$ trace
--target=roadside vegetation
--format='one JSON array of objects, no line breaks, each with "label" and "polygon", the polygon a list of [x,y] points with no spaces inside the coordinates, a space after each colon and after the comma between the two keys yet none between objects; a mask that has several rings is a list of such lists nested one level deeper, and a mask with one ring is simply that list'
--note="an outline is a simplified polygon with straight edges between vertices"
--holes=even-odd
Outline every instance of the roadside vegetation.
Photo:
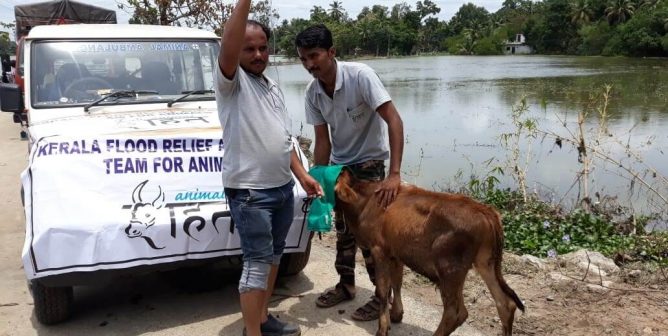
[{"label": "roadside vegetation", "polygon": [[[414,4],[399,1],[391,7],[371,3],[354,16],[345,9],[344,1],[334,0],[326,7],[312,6],[309,18],[281,19],[269,0],[253,2],[252,17],[274,28],[273,53],[294,57],[296,52],[293,43],[295,35],[307,26],[322,22],[332,30],[339,57],[354,57],[365,56],[382,57],[447,53],[458,55],[489,55],[502,54],[505,42],[519,34],[525,34],[527,44],[540,54],[627,56],[642,57],[668,57],[668,0],[505,0],[498,11],[490,13],[483,7],[471,3],[463,4],[448,22],[437,19],[441,9],[433,0],[418,1]],[[175,0],[161,1],[117,0],[119,9],[131,15],[130,23],[189,26],[210,30],[220,35],[233,7],[233,1],[222,0],[185,2]],[[11,53],[12,44],[0,34],[0,52]],[[13,23],[0,23],[7,30],[11,30]]]},{"label": "roadside vegetation", "polygon": [[532,196],[525,200],[519,192],[507,189],[497,189],[492,185],[480,184],[478,180],[472,180],[466,191],[483,202],[494,206],[502,213],[505,236],[505,248],[512,252],[552,258],[583,248],[600,252],[621,264],[639,261],[655,263],[663,267],[668,266],[668,232],[648,232],[643,228],[653,216],[630,217],[620,221],[602,209],[588,210],[579,208],[569,211]]},{"label": "roadside vegetation", "polygon": [[[11,39],[8,31],[0,31],[0,55],[8,54],[6,55],[14,54],[16,50],[16,42]],[[7,30],[11,30],[15,27],[13,23],[6,23],[0,22],[0,29]]]},{"label": "roadside vegetation", "polygon": [[326,23],[333,32],[338,54],[343,57],[364,55],[381,56],[392,56],[446,53],[460,55],[488,55],[501,54],[506,41],[521,33],[526,36],[526,43],[540,54],[654,56],[668,56],[668,1],[662,0],[548,0],[540,1],[518,0],[506,0],[497,12],[489,13],[485,8],[469,3],[463,5],[449,21],[441,21],[435,16],[442,10],[431,0],[418,1],[413,5],[403,2],[390,7],[379,5],[368,5],[356,16],[350,16],[343,6],[343,1],[334,1],[326,8],[315,5],[311,10],[309,19],[283,20],[276,28],[277,50],[290,56],[295,56],[293,41],[296,34],[306,26],[317,23]]},{"label": "roadside vegetation", "polygon": [[[668,190],[668,179],[659,171],[645,162],[640,152],[628,143],[620,142],[619,137],[607,128],[609,102],[613,91],[611,86],[606,86],[590,97],[591,103],[579,113],[576,121],[559,120],[563,130],[546,130],[534,119],[527,116],[528,106],[524,98],[515,106],[511,115],[512,131],[500,135],[501,144],[507,156],[499,160],[489,159],[489,173],[484,176],[474,176],[459,190],[497,208],[502,214],[506,239],[506,249],[514,252],[551,258],[583,248],[599,252],[613,259],[619,264],[634,262],[648,262],[664,267],[668,266],[668,233],[665,229],[668,205],[666,194]],[[572,179],[575,192],[573,206],[567,207],[563,205],[566,195],[552,195],[550,202],[527,186],[527,173],[530,168],[529,162],[536,160],[533,151],[534,140],[553,142],[558,149],[571,147],[581,167],[574,176],[563,176],[565,180]],[[593,167],[602,167],[606,165],[613,165],[619,178],[628,181],[628,193],[641,194],[648,204],[644,211],[635,210],[631,205],[619,203],[618,198],[600,194],[594,191],[598,188],[592,173]],[[650,222],[663,223],[664,230],[650,230]],[[500,188],[501,180],[509,181],[513,188]],[[615,157],[615,146],[622,149],[622,157]],[[590,119],[597,120],[593,125],[584,121]]]}]

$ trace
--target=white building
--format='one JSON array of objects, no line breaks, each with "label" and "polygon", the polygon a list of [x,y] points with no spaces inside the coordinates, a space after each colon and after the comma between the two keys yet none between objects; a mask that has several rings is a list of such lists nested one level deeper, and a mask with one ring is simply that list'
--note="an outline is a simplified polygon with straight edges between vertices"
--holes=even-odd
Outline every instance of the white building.
[{"label": "white building", "polygon": [[509,40],[505,42],[504,49],[504,54],[508,55],[517,54],[530,54],[534,51],[530,46],[526,44],[526,37],[522,34],[516,34],[514,40]]}]

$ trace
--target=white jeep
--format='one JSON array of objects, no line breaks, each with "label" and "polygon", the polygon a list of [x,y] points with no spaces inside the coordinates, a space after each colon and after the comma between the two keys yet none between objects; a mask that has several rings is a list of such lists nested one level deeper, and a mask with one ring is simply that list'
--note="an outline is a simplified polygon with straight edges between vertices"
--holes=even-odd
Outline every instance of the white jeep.
[{"label": "white jeep", "polygon": [[[76,25],[35,26],[25,39],[19,66],[23,69],[23,87],[4,83],[0,88],[1,110],[14,113],[27,127],[30,146],[28,167],[22,175],[23,193],[26,221],[26,238],[23,251],[24,268],[34,297],[36,316],[44,324],[56,323],[71,316],[73,301],[72,286],[98,282],[122,273],[139,273],[200,263],[216,262],[239,265],[240,248],[238,236],[231,221],[223,190],[221,174],[224,145],[213,92],[214,79],[220,40],[212,33],[189,28],[129,25]],[[309,260],[310,235],[303,220],[302,203],[305,193],[297,184],[294,222],[288,238],[280,273],[288,275],[300,272]]]}]

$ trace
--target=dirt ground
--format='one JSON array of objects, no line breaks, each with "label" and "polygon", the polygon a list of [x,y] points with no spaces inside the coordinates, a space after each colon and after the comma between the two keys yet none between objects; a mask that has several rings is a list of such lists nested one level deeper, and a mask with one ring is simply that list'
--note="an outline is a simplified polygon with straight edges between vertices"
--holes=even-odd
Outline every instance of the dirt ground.
[{"label": "dirt ground", "polygon": [[[503,265],[504,278],[524,302],[526,313],[517,312],[514,327],[514,335],[657,335],[668,336],[668,271],[637,264],[624,266],[617,272],[604,277],[578,268],[557,259],[541,259],[542,268],[527,262],[524,258],[506,252]],[[466,281],[464,296],[469,315],[467,322],[486,335],[501,335],[501,326],[493,300],[481,278],[472,269]],[[424,278],[405,268],[404,287],[417,294],[420,299],[432,305],[442,306],[437,288]],[[326,245],[334,248],[335,235],[322,236]]]},{"label": "dirt ground", "polygon": [[[545,269],[529,267],[518,256],[506,254],[504,258],[504,277],[526,305],[526,313],[517,313],[514,328],[515,335],[668,335],[668,279],[662,274],[647,270],[643,270],[633,278],[625,274],[638,268],[628,269],[622,268],[619,272],[621,276],[608,277],[604,280],[588,279],[583,281],[584,271],[564,268],[556,261],[545,263]],[[494,303],[482,279],[472,270],[467,278],[464,295],[469,313],[468,323],[488,335],[500,334],[500,324]],[[406,286],[418,291],[423,299],[437,305],[441,304],[434,292],[434,287],[410,272]],[[613,281],[602,286],[602,281]]]}]

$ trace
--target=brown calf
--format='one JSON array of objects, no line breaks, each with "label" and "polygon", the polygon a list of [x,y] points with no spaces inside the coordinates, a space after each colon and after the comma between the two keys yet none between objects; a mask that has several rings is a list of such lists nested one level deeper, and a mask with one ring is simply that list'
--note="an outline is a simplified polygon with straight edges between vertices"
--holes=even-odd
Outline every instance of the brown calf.
[{"label": "brown calf", "polygon": [[[376,264],[376,283],[381,302],[378,335],[384,336],[388,334],[389,320],[399,323],[404,315],[400,292],[404,264],[414,271],[428,278],[439,287],[444,308],[442,319],[434,335],[441,336],[450,334],[465,321],[468,315],[463,298],[463,286],[468,271],[473,265],[484,280],[494,299],[503,327],[503,336],[512,335],[512,325],[516,308],[524,311],[524,306],[518,296],[505,282],[501,273],[501,264],[503,249],[503,232],[499,214],[492,208],[462,195],[432,192],[414,186],[402,185],[395,201],[386,209],[379,207],[375,194],[378,182],[360,181],[355,178],[344,168],[336,184],[337,205],[345,217],[346,222],[359,244],[370,249]],[[387,306],[391,288],[394,296],[391,312]]]}]

